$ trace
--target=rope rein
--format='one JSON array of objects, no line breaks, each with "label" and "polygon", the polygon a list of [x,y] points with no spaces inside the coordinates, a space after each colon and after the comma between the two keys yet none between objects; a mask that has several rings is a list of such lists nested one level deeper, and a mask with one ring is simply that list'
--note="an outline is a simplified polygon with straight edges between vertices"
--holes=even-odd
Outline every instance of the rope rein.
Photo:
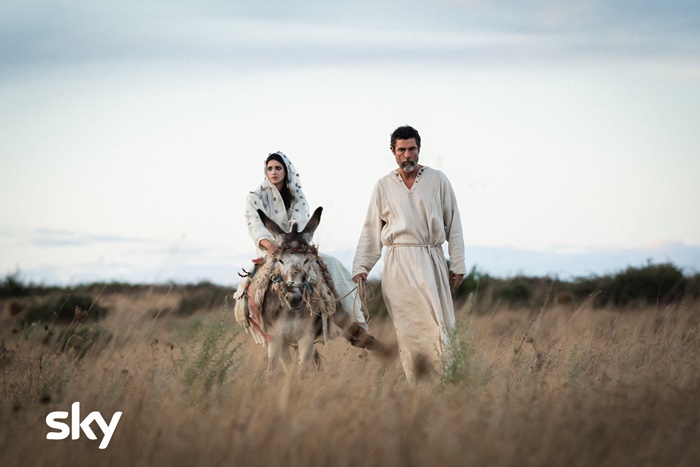
[{"label": "rope rein", "polygon": [[368,300],[373,299],[375,295],[375,289],[365,280],[363,279],[358,282],[358,285],[353,288],[344,295],[337,298],[328,300],[324,299],[311,297],[309,301],[316,302],[333,302],[337,303],[357,291],[353,304],[353,307],[357,305],[358,299],[360,304],[360,309],[366,321],[369,321],[369,315]]},{"label": "rope rein", "polygon": [[368,300],[374,297],[374,290],[365,279],[361,278],[360,279],[356,288],[358,292],[355,299],[360,301],[360,308],[365,319],[368,322],[369,318]]}]

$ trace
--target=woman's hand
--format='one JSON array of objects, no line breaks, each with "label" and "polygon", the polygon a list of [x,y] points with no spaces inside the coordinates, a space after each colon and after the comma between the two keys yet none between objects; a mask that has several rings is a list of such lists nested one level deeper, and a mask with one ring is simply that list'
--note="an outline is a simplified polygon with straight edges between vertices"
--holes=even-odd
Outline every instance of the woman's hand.
[{"label": "woman's hand", "polygon": [[269,254],[274,254],[277,250],[278,248],[279,247],[267,239],[262,239],[259,243],[260,247],[263,249],[267,250]]}]

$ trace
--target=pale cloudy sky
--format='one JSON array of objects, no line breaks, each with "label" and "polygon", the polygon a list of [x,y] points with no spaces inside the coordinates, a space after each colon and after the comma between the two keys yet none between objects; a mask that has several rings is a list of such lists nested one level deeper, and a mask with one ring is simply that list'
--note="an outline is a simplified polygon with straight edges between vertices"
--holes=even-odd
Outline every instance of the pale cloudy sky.
[{"label": "pale cloudy sky", "polygon": [[236,273],[255,253],[243,221],[244,198],[263,179],[262,162],[270,151],[283,150],[299,169],[310,204],[326,208],[316,239],[322,251],[338,255],[349,267],[373,183],[394,167],[387,140],[394,127],[411,123],[423,136],[421,162],[444,171],[452,181],[459,200],[468,251],[468,265],[496,275],[551,274],[563,277],[611,272],[648,261],[672,261],[690,272],[700,270],[700,6],[696,1],[364,1],[338,3],[314,1],[157,1],[3,1],[0,13],[0,275],[19,270],[28,281],[60,284],[106,280],[150,282],[210,280],[225,284],[238,282]]}]

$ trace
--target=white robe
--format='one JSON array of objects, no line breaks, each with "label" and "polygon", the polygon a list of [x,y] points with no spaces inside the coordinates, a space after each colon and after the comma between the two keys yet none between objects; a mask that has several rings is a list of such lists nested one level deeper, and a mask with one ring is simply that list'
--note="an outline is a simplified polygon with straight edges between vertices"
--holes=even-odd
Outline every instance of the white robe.
[{"label": "white robe", "polygon": [[382,280],[382,291],[388,310],[396,329],[402,366],[408,380],[413,381],[416,377],[416,362],[424,361],[439,369],[441,355],[448,348],[455,321],[447,264],[442,248],[443,243],[447,240],[451,272],[466,274],[461,221],[454,192],[448,179],[442,172],[423,166],[411,189],[406,186],[397,170],[381,178],[375,185],[353,264],[352,276],[370,271],[382,255],[382,247],[386,247]]}]

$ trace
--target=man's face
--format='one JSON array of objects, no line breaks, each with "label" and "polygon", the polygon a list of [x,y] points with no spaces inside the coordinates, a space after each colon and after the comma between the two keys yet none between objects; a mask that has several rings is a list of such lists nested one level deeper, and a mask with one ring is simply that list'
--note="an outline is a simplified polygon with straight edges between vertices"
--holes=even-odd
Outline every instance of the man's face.
[{"label": "man's face", "polygon": [[391,148],[393,154],[400,169],[401,170],[406,173],[410,173],[414,171],[418,164],[420,150],[414,137],[409,139],[398,139],[395,144],[395,147]]}]

